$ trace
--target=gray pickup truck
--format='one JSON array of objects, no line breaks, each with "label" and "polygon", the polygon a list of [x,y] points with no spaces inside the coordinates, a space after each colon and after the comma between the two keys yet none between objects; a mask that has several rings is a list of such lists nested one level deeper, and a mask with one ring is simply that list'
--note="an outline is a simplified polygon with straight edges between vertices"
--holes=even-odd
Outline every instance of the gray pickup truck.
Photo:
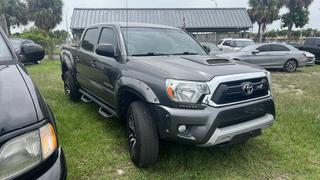
[{"label": "gray pickup truck", "polygon": [[261,130],[272,125],[275,117],[275,108],[271,88],[270,72],[256,66],[221,58],[208,56],[208,48],[202,46],[191,36],[180,29],[166,26],[132,23],[110,23],[93,25],[85,29],[78,47],[63,46],[61,54],[62,76],[66,93],[73,101],[95,102],[100,106],[99,113],[107,118],[112,116],[127,121],[129,151],[132,161],[139,167],[144,167],[156,163],[159,155],[159,145],[166,141],[174,141],[204,147],[232,144],[247,140],[261,134]]}]

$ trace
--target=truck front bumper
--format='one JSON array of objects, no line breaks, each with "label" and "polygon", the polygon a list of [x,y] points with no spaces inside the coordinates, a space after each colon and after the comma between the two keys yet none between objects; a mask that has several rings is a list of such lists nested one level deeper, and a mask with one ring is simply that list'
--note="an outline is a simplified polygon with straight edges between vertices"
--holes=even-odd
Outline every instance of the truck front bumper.
[{"label": "truck front bumper", "polygon": [[272,97],[262,99],[257,101],[217,108],[209,106],[203,109],[184,109],[172,108],[159,105],[154,105],[154,115],[157,120],[159,131],[161,138],[181,142],[187,144],[206,147],[236,142],[260,135],[261,130],[271,126],[273,123],[275,115],[275,109]]}]

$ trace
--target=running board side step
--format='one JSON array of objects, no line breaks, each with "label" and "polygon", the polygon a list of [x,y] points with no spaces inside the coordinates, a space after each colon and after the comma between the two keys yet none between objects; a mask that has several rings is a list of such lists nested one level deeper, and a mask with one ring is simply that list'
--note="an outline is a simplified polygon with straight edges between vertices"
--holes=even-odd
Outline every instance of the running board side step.
[{"label": "running board side step", "polygon": [[105,118],[109,118],[113,117],[113,114],[112,114],[108,112],[104,109],[101,107],[100,106],[98,113],[99,111],[99,114],[103,116]]},{"label": "running board side step", "polygon": [[92,100],[88,98],[88,97],[83,94],[82,93],[81,100],[86,103],[91,103],[92,101]]},{"label": "running board side step", "polygon": [[83,94],[85,99],[89,99],[89,100],[94,102],[100,106],[99,111],[98,111],[103,117],[108,118],[113,117],[113,116],[117,117],[117,112],[112,108],[98,99],[93,96],[92,96],[83,90],[81,89],[78,91]]}]

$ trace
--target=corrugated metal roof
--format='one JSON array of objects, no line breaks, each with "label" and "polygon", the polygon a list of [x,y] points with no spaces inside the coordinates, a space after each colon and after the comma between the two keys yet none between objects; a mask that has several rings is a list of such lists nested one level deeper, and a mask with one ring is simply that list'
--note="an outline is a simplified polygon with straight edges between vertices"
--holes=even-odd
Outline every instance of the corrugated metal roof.
[{"label": "corrugated metal roof", "polygon": [[161,9],[124,9],[101,9],[75,8],[73,14],[71,25],[71,29],[75,30],[79,30],[83,29],[89,25],[100,23],[115,22],[131,22],[148,23],[165,25],[177,27],[182,27],[185,17],[186,27],[188,29],[247,29],[253,26],[246,9],[244,8],[187,8],[175,9],[171,8]]}]

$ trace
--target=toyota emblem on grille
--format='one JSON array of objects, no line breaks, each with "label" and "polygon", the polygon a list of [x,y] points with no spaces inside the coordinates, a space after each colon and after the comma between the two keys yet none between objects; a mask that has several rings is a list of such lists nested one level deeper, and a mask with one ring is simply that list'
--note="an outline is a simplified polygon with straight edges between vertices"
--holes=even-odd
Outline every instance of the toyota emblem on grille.
[{"label": "toyota emblem on grille", "polygon": [[245,83],[242,88],[243,93],[246,95],[251,95],[253,93],[254,89],[253,85],[250,83]]}]

